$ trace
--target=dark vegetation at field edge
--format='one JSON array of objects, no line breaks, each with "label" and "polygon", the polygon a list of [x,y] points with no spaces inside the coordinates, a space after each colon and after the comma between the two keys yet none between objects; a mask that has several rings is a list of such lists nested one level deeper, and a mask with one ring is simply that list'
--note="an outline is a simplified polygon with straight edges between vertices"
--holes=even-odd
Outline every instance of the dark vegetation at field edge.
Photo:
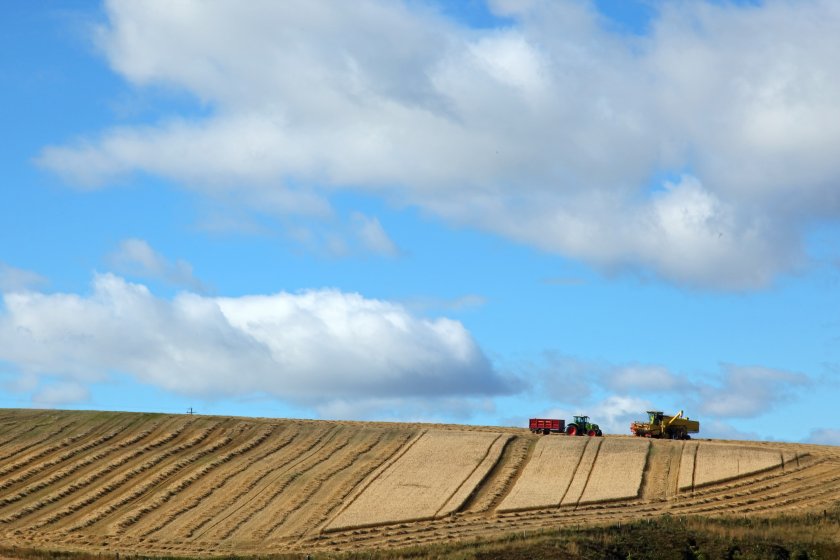
[{"label": "dark vegetation at field edge", "polygon": [[[327,560],[388,560],[397,559],[434,560],[692,560],[811,560],[840,558],[840,505],[829,511],[801,516],[784,516],[763,519],[722,517],[714,518],[664,516],[628,523],[597,527],[568,528],[527,533],[512,533],[490,540],[461,542],[404,549],[339,553],[324,553],[219,557],[232,560]],[[152,557],[143,556],[58,552],[4,548],[0,544],[0,559],[29,560],[138,560]],[[154,556],[155,560],[176,560]]]}]

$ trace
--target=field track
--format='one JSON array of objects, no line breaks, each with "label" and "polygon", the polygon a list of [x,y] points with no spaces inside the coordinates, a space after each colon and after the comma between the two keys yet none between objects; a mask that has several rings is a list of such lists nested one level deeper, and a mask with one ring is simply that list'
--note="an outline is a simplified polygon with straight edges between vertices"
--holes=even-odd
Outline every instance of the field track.
[{"label": "field track", "polygon": [[840,448],[768,442],[653,441],[621,436],[599,438],[532,435],[525,429],[398,423],[336,422],[131,413],[12,410],[0,410],[0,540],[5,546],[183,556],[387,548],[490,537],[509,532],[634,520],[667,512],[676,515],[721,515],[758,516],[823,510],[840,502]]}]

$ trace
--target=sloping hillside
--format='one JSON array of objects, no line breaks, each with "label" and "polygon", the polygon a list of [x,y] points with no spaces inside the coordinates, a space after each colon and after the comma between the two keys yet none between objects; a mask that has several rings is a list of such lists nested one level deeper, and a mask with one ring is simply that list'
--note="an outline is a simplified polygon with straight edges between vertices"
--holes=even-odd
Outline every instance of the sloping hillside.
[{"label": "sloping hillside", "polygon": [[9,545],[183,555],[393,547],[489,536],[509,531],[634,519],[663,513],[763,515],[769,512],[819,510],[840,500],[840,449],[790,444],[689,441],[648,441],[628,437],[584,438],[531,435],[527,430],[443,425],[285,420],[103,412],[0,410],[0,540]]}]

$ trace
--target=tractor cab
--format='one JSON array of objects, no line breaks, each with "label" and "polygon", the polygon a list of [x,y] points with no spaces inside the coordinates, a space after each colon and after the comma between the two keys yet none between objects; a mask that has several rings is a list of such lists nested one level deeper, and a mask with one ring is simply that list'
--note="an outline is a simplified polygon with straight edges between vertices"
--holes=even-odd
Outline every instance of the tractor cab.
[{"label": "tractor cab", "polygon": [[581,415],[574,415],[574,422],[569,424],[566,429],[566,434],[572,436],[576,435],[581,436],[585,435],[592,436],[601,436],[602,433],[598,425],[590,422],[589,416]]},{"label": "tractor cab", "polygon": [[647,411],[649,415],[650,422],[651,426],[661,424],[663,417],[664,413],[661,411]]}]

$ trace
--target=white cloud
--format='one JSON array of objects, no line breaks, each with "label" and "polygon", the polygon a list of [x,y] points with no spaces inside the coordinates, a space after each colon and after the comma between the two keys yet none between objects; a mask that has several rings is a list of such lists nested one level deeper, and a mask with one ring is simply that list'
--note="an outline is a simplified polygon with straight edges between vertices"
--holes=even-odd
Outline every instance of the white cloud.
[{"label": "white cloud", "polygon": [[775,405],[787,401],[801,389],[808,386],[811,382],[805,374],[758,366],[738,366],[730,364],[722,364],[723,373],[717,385],[701,385],[699,389],[700,403],[700,410],[705,413],[720,417],[746,418],[759,416],[771,410]]},{"label": "white cloud", "polygon": [[89,400],[90,394],[87,388],[80,384],[72,382],[61,382],[57,383],[52,383],[40,388],[32,397],[33,405],[51,407],[62,405],[82,403]]},{"label": "white cloud", "polygon": [[[530,377],[536,381],[535,390],[539,393],[543,393],[555,400],[564,403],[571,403],[584,401],[598,388],[600,378],[603,374],[605,365],[582,360],[553,351],[544,351],[538,364],[525,363],[515,368],[522,371],[522,376],[526,378]],[[537,371],[535,376],[528,376],[528,372]]]},{"label": "white cloud", "polygon": [[[720,423],[722,431],[727,429],[721,419],[758,417],[797,397],[801,390],[813,385],[814,381],[804,374],[768,367],[721,363],[719,372],[704,372],[687,375],[658,364],[614,364],[585,360],[547,350],[538,364],[528,363],[522,364],[514,369],[539,372],[526,377],[537,381],[532,388],[536,394],[547,395],[556,401],[565,404],[588,405],[590,409],[598,409],[597,399],[615,399],[616,410],[641,415],[651,407],[668,412],[675,412],[679,407],[695,417],[701,415],[706,419]],[[626,408],[623,403],[643,404],[649,408]],[[605,406],[601,413],[610,416]]]},{"label": "white cloud", "polygon": [[400,252],[398,248],[385,231],[377,218],[370,218],[359,212],[355,212],[352,216],[352,222],[357,236],[365,250],[378,255],[387,256],[397,256]]},{"label": "white cloud", "polygon": [[604,383],[612,390],[624,393],[636,393],[640,392],[651,393],[671,392],[688,389],[690,385],[685,379],[675,375],[663,366],[634,364],[625,366],[618,366],[605,374]]},{"label": "white cloud", "polygon": [[349,400],[340,399],[315,407],[320,417],[327,419],[347,419],[409,422],[442,422],[447,423],[468,421],[476,412],[491,413],[496,410],[495,405],[490,398],[461,398],[441,397],[439,398],[365,398]]},{"label": "white cloud", "polygon": [[487,298],[477,294],[469,294],[452,298],[444,298],[427,296],[423,297],[415,297],[404,300],[401,303],[414,312],[426,314],[432,313],[449,312],[461,312],[474,309],[479,308],[487,304]]},{"label": "white cloud", "polygon": [[631,421],[643,419],[645,415],[644,411],[651,409],[650,401],[639,398],[615,395],[611,395],[603,399],[579,405],[575,408],[564,407],[552,409],[546,412],[544,417],[557,418],[562,418],[566,420],[567,424],[573,421],[573,415],[588,415],[591,422],[598,424],[600,429],[605,433],[620,434],[628,435]]},{"label": "white cloud", "polygon": [[807,438],[806,442],[816,444],[840,446],[840,429],[824,428],[812,430],[809,437]]},{"label": "white cloud", "polygon": [[207,290],[201,281],[194,276],[192,265],[186,261],[180,259],[172,263],[155,250],[144,240],[132,238],[123,240],[115,252],[108,259],[112,266],[121,273],[148,279],[160,280],[175,285],[191,289],[201,293]]},{"label": "white cloud", "polygon": [[0,261],[0,292],[9,292],[24,291],[33,288],[41,287],[47,283],[47,279],[35,272],[13,267]]},{"label": "white cloud", "polygon": [[731,423],[718,419],[703,419],[701,422],[701,434],[696,437],[735,440],[764,440],[773,439],[773,434],[760,434],[754,431],[744,431]]},{"label": "white cloud", "polygon": [[205,397],[268,396],[304,405],[327,407],[334,403],[354,400],[471,398],[509,393],[512,389],[510,382],[495,371],[462,323],[444,318],[426,319],[415,317],[400,305],[333,290],[324,290],[233,298],[212,298],[183,292],[170,301],[156,297],[145,287],[106,273],[95,277],[90,295],[26,293],[5,294],[5,310],[0,313],[0,359],[14,365],[25,376],[48,376],[73,385],[105,380],[113,373],[131,374],[139,381],[182,394]]},{"label": "white cloud", "polygon": [[[79,143],[46,147],[40,163],[82,185],[103,185],[115,176],[142,171],[164,176],[212,196],[235,192],[237,200],[265,212],[326,217],[331,193],[347,188],[419,206],[456,224],[476,227],[605,268],[643,270],[684,285],[732,289],[756,288],[804,263],[803,236],[813,221],[840,218],[840,163],[833,147],[840,144],[840,71],[838,67],[840,8],[833,0],[801,2],[770,0],[759,6],[697,2],[662,5],[647,38],[611,32],[590,3],[500,0],[491,7],[513,21],[503,29],[478,30],[459,27],[423,4],[362,0],[355,2],[178,2],[111,2],[106,3],[108,23],[98,31],[98,43],[114,70],[137,87],[161,85],[188,92],[211,110],[204,120],[169,119],[151,126],[114,128]],[[382,251],[392,248],[373,226],[368,240]],[[682,178],[651,185],[651,177],[682,174]]]}]

